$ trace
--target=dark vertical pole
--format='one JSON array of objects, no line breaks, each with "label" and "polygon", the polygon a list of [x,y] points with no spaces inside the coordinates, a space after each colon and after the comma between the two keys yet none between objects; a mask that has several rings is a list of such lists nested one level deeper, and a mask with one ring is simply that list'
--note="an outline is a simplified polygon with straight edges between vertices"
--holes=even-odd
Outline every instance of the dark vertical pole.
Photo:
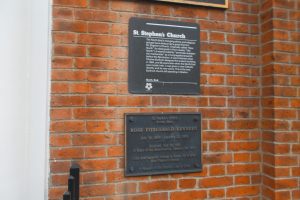
[{"label": "dark vertical pole", "polygon": [[69,191],[68,191],[64,193],[63,196],[63,200],[71,200],[71,195]]},{"label": "dark vertical pole", "polygon": [[75,187],[74,196],[72,200],[79,200],[80,190],[79,186],[80,184],[80,169],[78,164],[72,164],[71,168],[70,169],[70,175],[74,177]]},{"label": "dark vertical pole", "polygon": [[70,194],[71,198],[69,199],[74,200],[75,192],[75,180],[73,176],[69,176],[68,181],[68,191],[69,191],[71,195]]}]

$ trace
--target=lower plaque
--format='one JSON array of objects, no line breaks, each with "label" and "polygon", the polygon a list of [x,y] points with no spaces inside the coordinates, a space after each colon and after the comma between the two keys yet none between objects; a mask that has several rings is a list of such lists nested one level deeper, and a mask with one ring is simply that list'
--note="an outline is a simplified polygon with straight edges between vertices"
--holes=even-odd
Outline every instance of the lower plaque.
[{"label": "lower plaque", "polygon": [[165,114],[132,114],[125,114],[126,134],[125,149],[126,153],[125,164],[125,176],[134,176],[149,175],[162,174],[179,173],[198,172],[202,170],[201,150],[201,117],[200,113],[187,113]]}]

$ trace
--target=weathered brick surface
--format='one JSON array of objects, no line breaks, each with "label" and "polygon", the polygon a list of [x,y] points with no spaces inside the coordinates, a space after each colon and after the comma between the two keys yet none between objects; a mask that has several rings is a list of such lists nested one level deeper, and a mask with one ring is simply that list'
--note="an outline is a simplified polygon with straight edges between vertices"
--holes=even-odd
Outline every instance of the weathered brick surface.
[{"label": "weathered brick surface", "polygon": [[[300,155],[300,127],[299,123],[300,69],[300,34],[300,2],[296,0],[283,1],[279,0],[230,0],[228,10],[151,1],[129,0],[53,0],[51,99],[50,159],[49,200],[59,200],[66,189],[66,181],[68,169],[73,161],[79,163],[82,169],[81,184],[81,199],[86,200],[144,200],[241,199],[300,199]],[[201,58],[201,94],[195,96],[169,95],[132,95],[128,93],[127,84],[128,55],[128,19],[133,16],[194,22],[200,24]],[[124,112],[201,112],[203,117],[202,125],[203,172],[195,173],[124,178]]]},{"label": "weathered brick surface", "polygon": [[[300,54],[300,38],[294,38],[293,35],[299,33],[300,11],[300,5],[299,1],[284,1],[277,0],[275,1],[265,0],[261,6],[261,27],[262,33],[261,37],[262,54],[262,88],[262,99],[263,105],[262,110],[262,140],[262,161],[263,169],[262,173],[263,177],[262,195],[263,199],[299,199],[300,176],[291,172],[290,168],[299,169],[300,163],[299,153],[297,153],[297,147],[300,141],[299,127],[299,108],[298,103],[299,95],[299,84],[296,83],[299,76],[299,63],[297,60]],[[267,89],[272,92],[264,90]]]}]

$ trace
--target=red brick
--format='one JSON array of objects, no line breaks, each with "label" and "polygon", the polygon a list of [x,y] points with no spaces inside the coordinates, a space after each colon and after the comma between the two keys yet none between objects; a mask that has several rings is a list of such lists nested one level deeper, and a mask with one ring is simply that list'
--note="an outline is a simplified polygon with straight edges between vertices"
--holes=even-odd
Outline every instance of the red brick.
[{"label": "red brick", "polygon": [[235,153],[234,156],[234,161],[237,162],[250,162],[251,158],[250,160],[250,153]]},{"label": "red brick", "polygon": [[296,155],[294,156],[276,156],[275,161],[275,165],[278,166],[293,166],[297,165],[297,157]]},{"label": "red brick", "polygon": [[227,96],[232,94],[232,90],[231,88],[223,87],[207,87],[203,88],[202,92],[204,95],[219,96]]},{"label": "red brick", "polygon": [[145,13],[149,13],[151,12],[150,5],[146,5],[148,4],[146,2],[140,3],[133,2],[119,1],[112,1],[111,4],[112,2],[111,6],[112,10],[120,11],[135,12]]},{"label": "red brick", "polygon": [[53,4],[56,5],[64,6],[77,7],[86,7],[87,5],[87,0],[53,0]]},{"label": "red brick", "polygon": [[59,133],[60,132],[84,132],[85,130],[85,123],[81,121],[58,121],[56,122],[52,122],[50,126],[50,131],[53,132]]},{"label": "red brick", "polygon": [[162,192],[164,193],[151,193],[150,196],[150,200],[168,200],[168,193],[166,192]]},{"label": "red brick", "polygon": [[109,2],[107,1],[101,1],[101,2],[98,0],[89,0],[89,6],[90,8],[99,9],[104,9],[102,10],[106,9],[104,10],[108,9],[109,5]]},{"label": "red brick", "polygon": [[122,171],[109,171],[106,173],[107,181],[108,182],[113,182],[120,181],[124,179],[124,172]]},{"label": "red brick", "polygon": [[122,146],[112,146],[114,147],[109,147],[108,150],[108,156],[112,157],[119,156],[117,157],[124,156],[124,147]]},{"label": "red brick", "polygon": [[50,137],[50,144],[51,148],[53,145],[53,147],[57,147],[61,146],[59,147],[70,146],[71,144],[71,136],[66,134],[62,135],[62,134],[57,135],[51,134]]},{"label": "red brick", "polygon": [[128,27],[127,25],[119,24],[112,24],[111,27],[111,33],[115,35],[128,35]]},{"label": "red brick", "polygon": [[51,182],[53,185],[54,186],[64,186],[68,184],[68,176],[66,175],[53,175],[51,178]]},{"label": "red brick", "polygon": [[85,103],[85,98],[81,96],[53,96],[51,99],[51,106],[83,106]]},{"label": "red brick", "polygon": [[223,85],[224,83],[224,76],[219,76],[213,75],[215,76],[210,76],[208,79],[209,84],[216,85]]},{"label": "red brick", "polygon": [[50,113],[51,111],[50,116],[51,120],[67,119],[71,119],[71,114],[72,116],[71,109],[51,109],[51,110]]},{"label": "red brick", "polygon": [[81,186],[80,191],[80,195],[83,197],[96,196],[111,195],[115,193],[115,189],[114,185],[110,185],[104,184],[106,185],[85,185]]},{"label": "red brick", "polygon": [[126,182],[128,183],[117,183],[116,186],[116,193],[119,194],[125,194],[136,193],[137,191],[137,183],[130,183]]},{"label": "red brick", "polygon": [[113,121],[109,122],[109,127],[110,131],[114,132],[118,132],[122,131],[124,127],[123,122],[124,121]]},{"label": "red brick", "polygon": [[105,96],[95,95],[89,95],[87,96],[86,97],[86,105],[89,106],[105,106],[107,105],[107,101]]},{"label": "red brick", "polygon": [[211,120],[210,119],[209,124],[210,129],[217,130],[224,129],[225,127],[225,122],[222,120]]},{"label": "red brick", "polygon": [[239,185],[244,184],[250,184],[250,180],[249,176],[236,176],[234,180],[235,184]]},{"label": "red brick", "polygon": [[150,105],[150,98],[145,96],[143,97],[124,96],[110,96],[112,97],[108,97],[108,105],[111,106],[142,106],[146,106]]},{"label": "red brick", "polygon": [[75,61],[75,66],[80,69],[99,69],[104,70],[111,69],[111,70],[115,69],[119,69],[121,65],[121,62],[117,60],[105,59],[87,58],[77,58]]},{"label": "red brick", "polygon": [[84,154],[84,153],[83,149],[79,148],[65,148],[61,149],[52,149],[50,152],[50,159],[76,159],[83,158]]},{"label": "red brick", "polygon": [[213,165],[209,167],[209,175],[212,176],[224,175],[225,173],[225,167],[222,165]]},{"label": "red brick", "polygon": [[252,15],[240,13],[228,13],[227,16],[228,20],[233,22],[246,23],[258,23],[258,17],[256,15]]},{"label": "red brick", "polygon": [[75,19],[81,20],[92,21],[110,22],[114,22],[118,21],[118,14],[114,12],[105,11],[91,10],[85,10],[81,9],[83,10],[77,10],[75,13]]},{"label": "red brick", "polygon": [[201,72],[206,73],[223,74],[231,74],[232,72],[232,68],[231,66],[221,65],[206,64],[202,64],[201,67]]},{"label": "red brick", "polygon": [[221,198],[225,196],[225,192],[224,189],[210,189],[209,192],[209,198]]},{"label": "red brick", "polygon": [[164,190],[172,190],[176,189],[177,185],[176,181],[154,181],[150,182],[141,182],[140,185],[140,192],[148,192]]},{"label": "red brick", "polygon": [[109,33],[109,25],[106,23],[101,23],[92,22],[88,23],[88,32],[91,33],[98,33],[105,34]]},{"label": "red brick", "polygon": [[248,151],[254,151],[259,149],[259,142],[230,142],[228,145],[228,149],[232,151],[243,151],[241,150]]},{"label": "red brick", "polygon": [[202,21],[201,25],[202,29],[207,30],[212,30],[217,31],[228,32],[232,31],[232,24],[228,22],[223,22],[215,21],[209,20],[211,21]]},{"label": "red brick", "polygon": [[210,40],[215,41],[223,42],[225,38],[224,33],[217,32],[214,32],[210,33]]},{"label": "red brick", "polygon": [[89,148],[85,148],[85,158],[95,158],[106,157],[106,152],[105,148],[97,147],[87,147]]},{"label": "red brick", "polygon": [[230,64],[245,65],[250,65],[251,63],[251,62],[248,56],[227,56],[227,63]]},{"label": "red brick", "polygon": [[64,45],[57,45],[55,46],[54,47],[54,55],[61,56],[85,56],[86,54],[86,48],[83,46]]},{"label": "red brick", "polygon": [[116,36],[106,35],[100,35],[84,34],[80,34],[78,37],[78,42],[79,44],[92,45],[97,45],[110,46],[119,45],[120,41],[120,38]]},{"label": "red brick", "polygon": [[258,122],[255,120],[236,120],[234,121],[229,121],[228,124],[228,128],[231,129],[253,129],[257,128]]},{"label": "red brick", "polygon": [[121,47],[115,47],[117,48],[112,48],[111,51],[111,57],[114,58],[119,59],[117,58],[121,59],[120,58],[122,59],[123,57],[123,59],[128,57],[128,53],[127,48]]},{"label": "red brick", "polygon": [[173,200],[183,200],[200,199],[205,199],[207,196],[207,192],[204,190],[194,190],[190,191],[176,192],[172,192],[170,196],[170,199]]},{"label": "red brick", "polygon": [[66,191],[67,187],[62,187],[56,188],[58,187],[54,187],[50,188],[48,196],[50,200],[51,198],[51,200],[53,199],[57,199],[61,198],[61,197],[65,191]]},{"label": "red brick", "polygon": [[232,162],[232,156],[231,154],[217,153],[213,153],[215,154],[204,155],[203,157],[203,161],[204,159],[205,163],[210,164],[214,164],[225,163]]},{"label": "red brick", "polygon": [[163,4],[156,4],[152,5],[153,7],[153,13],[157,15],[164,15],[168,16],[171,15],[171,9],[169,5]]},{"label": "red brick", "polygon": [[257,195],[259,194],[259,186],[238,186],[236,187],[228,188],[226,193],[227,197],[244,197],[242,196],[247,197]]},{"label": "red brick", "polygon": [[300,144],[294,144],[292,147],[292,152],[296,154],[299,154],[300,152]]},{"label": "red brick", "polygon": [[199,9],[193,9],[188,7],[184,7],[180,9],[175,9],[174,15],[177,17],[183,17],[181,16],[192,18],[207,18],[208,16],[208,12],[207,10],[203,8]]},{"label": "red brick", "polygon": [[50,169],[52,173],[58,173],[69,172],[69,169],[71,165],[71,162],[69,161],[53,161],[51,162],[50,160]]},{"label": "red brick", "polygon": [[88,48],[89,55],[95,57],[103,57],[101,58],[109,57],[109,53],[110,47],[101,46],[101,47],[96,46],[92,46]]},{"label": "red brick", "polygon": [[69,19],[72,19],[74,15],[73,9],[71,8],[67,8],[55,6],[53,6],[52,14],[53,18]]},{"label": "red brick", "polygon": [[64,44],[62,43],[69,44],[74,44],[76,41],[76,34],[74,33],[66,33],[56,32],[58,33],[53,33],[53,42],[54,42],[58,44]]},{"label": "red brick", "polygon": [[174,106],[187,106],[191,107],[193,106],[197,106],[197,99],[192,97],[175,97],[175,96],[171,98],[171,105]]},{"label": "red brick", "polygon": [[53,69],[60,68],[72,68],[73,63],[73,59],[71,58],[66,58],[56,57],[52,59],[52,67]]},{"label": "red brick", "polygon": [[116,168],[117,164],[116,160],[114,159],[107,159],[103,160],[104,159],[100,160],[80,160],[79,162],[80,168],[83,172],[87,171],[98,170],[112,170]]},{"label": "red brick", "polygon": [[93,184],[97,183],[95,184],[103,183],[105,180],[105,173],[103,172],[92,172],[88,173],[82,173],[81,175],[82,183],[85,184],[90,184],[95,183]]},{"label": "red brick", "polygon": [[229,174],[241,174],[252,173],[259,172],[260,168],[259,164],[236,164],[234,165],[229,165],[227,168]]},{"label": "red brick", "polygon": [[182,179],[180,180],[179,181],[179,187],[183,189],[192,188],[194,188],[196,184],[196,180],[194,179]]},{"label": "red brick", "polygon": [[107,131],[106,124],[106,122],[102,121],[88,121],[87,120],[86,125],[87,132],[93,132],[91,133],[99,132],[103,132]]},{"label": "red brick", "polygon": [[200,187],[208,188],[215,187],[223,187],[228,186],[233,184],[233,180],[232,177],[224,177],[216,178],[218,177],[213,177],[211,178],[206,178],[201,180],[200,183]]},{"label": "red brick", "polygon": [[275,184],[275,188],[278,189],[288,189],[297,188],[299,187],[298,180],[295,178],[291,179],[284,179],[276,180]]},{"label": "red brick", "polygon": [[98,145],[111,144],[112,145],[116,143],[116,138],[114,135],[110,134],[78,134],[73,136],[73,144],[76,145],[94,145]]},{"label": "red brick", "polygon": [[70,92],[76,94],[81,94],[90,93],[91,89],[91,85],[90,85],[86,83],[74,83],[70,85]]},{"label": "red brick", "polygon": [[52,80],[63,81],[82,81],[86,79],[86,75],[85,72],[81,71],[65,70],[52,70]]},{"label": "red brick", "polygon": [[209,146],[209,150],[212,152],[222,152],[226,150],[226,144],[223,142],[216,142],[214,143],[210,143]]},{"label": "red brick", "polygon": [[79,21],[70,21],[54,20],[53,23],[53,30],[56,31],[61,31],[78,32],[86,32],[87,30],[87,24],[85,22]]},{"label": "red brick", "polygon": [[105,119],[114,118],[115,114],[115,109],[109,108],[76,108],[78,109],[74,109],[74,118],[77,119]]},{"label": "red brick", "polygon": [[108,77],[109,81],[112,82],[124,82],[128,80],[127,72],[121,71],[117,71],[115,72],[109,72]]},{"label": "red brick", "polygon": [[106,200],[125,200],[123,199],[130,200],[149,200],[149,195],[147,194],[148,195],[142,194],[127,194],[125,195],[116,195],[118,196],[109,195],[112,197],[106,197]]}]

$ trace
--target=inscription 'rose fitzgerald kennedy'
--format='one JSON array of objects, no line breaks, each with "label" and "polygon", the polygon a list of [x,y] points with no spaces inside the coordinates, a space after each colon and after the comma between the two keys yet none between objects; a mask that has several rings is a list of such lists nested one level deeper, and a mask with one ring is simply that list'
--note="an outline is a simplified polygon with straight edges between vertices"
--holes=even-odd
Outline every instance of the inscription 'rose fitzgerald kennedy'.
[{"label": "inscription 'rose fitzgerald kennedy'", "polygon": [[125,149],[126,153],[125,174],[127,176],[132,176],[149,175],[175,173],[194,172],[201,171],[202,167],[201,154],[201,115],[198,113],[177,113],[175,114],[125,114],[126,130],[126,142]]}]

